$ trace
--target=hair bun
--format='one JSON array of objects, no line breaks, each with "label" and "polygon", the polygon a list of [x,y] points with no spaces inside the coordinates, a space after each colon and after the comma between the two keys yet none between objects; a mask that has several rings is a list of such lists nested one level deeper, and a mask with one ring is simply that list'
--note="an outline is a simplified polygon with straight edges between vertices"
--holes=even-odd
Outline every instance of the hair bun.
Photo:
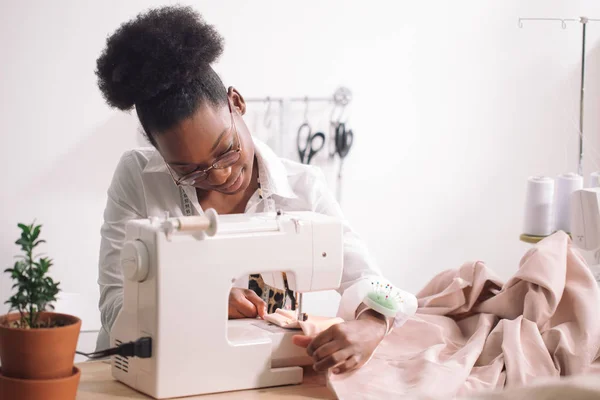
[{"label": "hair bun", "polygon": [[190,7],[180,7],[168,6],[146,12],[138,15],[135,19],[124,24],[111,36],[107,40],[105,49],[97,61],[96,73],[100,90],[109,105],[124,110],[130,109],[137,103],[150,99],[176,85],[183,85],[196,78],[201,78],[202,73],[223,53],[223,39],[213,27],[205,23],[200,15]]}]

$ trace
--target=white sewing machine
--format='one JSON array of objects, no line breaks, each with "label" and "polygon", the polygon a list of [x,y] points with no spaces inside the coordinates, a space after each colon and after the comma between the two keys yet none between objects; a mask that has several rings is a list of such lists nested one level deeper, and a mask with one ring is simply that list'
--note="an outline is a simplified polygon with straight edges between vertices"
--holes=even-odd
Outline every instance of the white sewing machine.
[{"label": "white sewing machine", "polygon": [[141,392],[158,399],[300,383],[304,374],[300,365],[309,365],[311,361],[305,350],[291,343],[291,336],[298,333],[272,326],[259,319],[228,320],[228,296],[233,283],[240,277],[260,272],[266,284],[284,289],[280,272],[286,272],[290,289],[298,293],[336,289],[340,285],[343,262],[343,228],[340,220],[310,212],[219,216],[210,209],[204,216],[130,221],[126,229],[126,240],[121,253],[121,262],[125,276],[123,305],[111,331],[111,346],[145,337],[152,337],[152,354],[150,358],[113,358],[112,373],[115,378]]},{"label": "white sewing machine", "polygon": [[594,188],[587,188],[575,191],[571,196],[571,217],[570,221],[571,235],[573,242],[581,251],[582,256],[584,257],[596,279],[600,285],[600,188],[596,187]]}]

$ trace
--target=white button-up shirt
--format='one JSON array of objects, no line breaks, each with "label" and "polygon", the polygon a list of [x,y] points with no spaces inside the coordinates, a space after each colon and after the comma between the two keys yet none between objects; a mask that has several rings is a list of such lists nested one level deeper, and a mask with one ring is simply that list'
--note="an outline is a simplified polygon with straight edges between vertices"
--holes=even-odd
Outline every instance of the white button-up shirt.
[{"label": "white button-up shirt", "polygon": [[[151,147],[128,151],[121,157],[107,193],[108,197],[101,233],[101,245],[99,259],[100,308],[102,327],[96,347],[100,350],[109,347],[109,332],[121,308],[123,300],[123,276],[120,264],[120,253],[125,237],[125,225],[129,220],[164,215],[167,211],[171,217],[189,214],[190,204],[186,205],[179,188],[175,185],[163,159],[157,150]],[[371,281],[386,282],[375,262],[370,256],[364,244],[345,219],[341,209],[327,185],[324,175],[318,167],[302,164],[278,157],[267,145],[254,138],[255,148],[263,199],[258,195],[258,191],[250,198],[245,213],[280,210],[285,211],[312,211],[340,218],[344,224],[344,261],[342,279],[338,292],[341,296],[338,315],[345,320],[354,319],[357,309],[372,288]],[[416,297],[402,291],[404,300],[401,310],[395,318],[394,325],[398,326],[417,310]],[[192,214],[201,215],[203,211],[198,201],[195,188],[183,187],[193,210]],[[247,278],[238,280],[235,285],[247,288]]]}]

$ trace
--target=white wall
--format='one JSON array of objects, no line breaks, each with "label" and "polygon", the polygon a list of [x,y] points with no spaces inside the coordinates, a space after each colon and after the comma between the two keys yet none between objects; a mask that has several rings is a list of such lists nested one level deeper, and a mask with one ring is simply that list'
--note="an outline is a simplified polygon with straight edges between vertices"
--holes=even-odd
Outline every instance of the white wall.
[{"label": "white wall", "polygon": [[[343,205],[349,219],[365,239],[387,276],[400,286],[415,292],[439,270],[456,267],[466,260],[483,259],[504,279],[514,272],[527,246],[519,242],[526,178],[533,174],[558,174],[576,169],[580,26],[572,23],[566,31],[558,24],[527,23],[518,30],[518,16],[600,17],[600,3],[593,1],[402,1],[255,2],[223,0],[191,2],[226,38],[226,50],[217,68],[227,85],[235,85],[245,96],[279,96],[330,95],[338,85],[347,85],[354,93],[350,120],[357,142],[345,165]],[[48,254],[56,261],[53,273],[67,293],[78,293],[77,311],[84,319],[84,329],[93,331],[99,328],[97,277],[99,235],[106,190],[120,153],[141,143],[134,117],[107,109],[96,86],[94,66],[106,38],[118,25],[146,7],[167,3],[156,1],[3,1],[0,10],[0,184],[3,189],[0,216],[0,267],[8,266],[16,252],[17,222],[43,222]],[[586,104],[586,174],[600,169],[598,127],[600,22],[589,26]],[[294,134],[303,112],[301,104],[282,135],[288,155],[294,157]],[[0,301],[8,298],[10,283],[5,275],[0,282]],[[327,117],[329,109],[310,107],[312,111]]]}]

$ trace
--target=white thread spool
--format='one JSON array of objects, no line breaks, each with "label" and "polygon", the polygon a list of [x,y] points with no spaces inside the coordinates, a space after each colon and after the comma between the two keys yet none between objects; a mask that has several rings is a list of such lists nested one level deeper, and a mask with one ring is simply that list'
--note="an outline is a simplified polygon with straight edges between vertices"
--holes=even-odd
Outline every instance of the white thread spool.
[{"label": "white thread spool", "polygon": [[600,187],[600,172],[592,172],[590,176],[590,187],[592,188],[596,187]]},{"label": "white thread spool", "polygon": [[566,173],[558,176],[556,180],[556,196],[555,203],[556,201],[555,227],[557,231],[561,230],[570,234],[570,204],[571,196],[575,190],[579,190],[583,188],[583,176],[573,173]]},{"label": "white thread spool", "polygon": [[550,235],[553,231],[553,211],[554,189],[555,183],[552,178],[543,176],[535,176],[529,178],[527,182],[525,211],[524,226],[524,233],[533,236],[545,236]]}]

